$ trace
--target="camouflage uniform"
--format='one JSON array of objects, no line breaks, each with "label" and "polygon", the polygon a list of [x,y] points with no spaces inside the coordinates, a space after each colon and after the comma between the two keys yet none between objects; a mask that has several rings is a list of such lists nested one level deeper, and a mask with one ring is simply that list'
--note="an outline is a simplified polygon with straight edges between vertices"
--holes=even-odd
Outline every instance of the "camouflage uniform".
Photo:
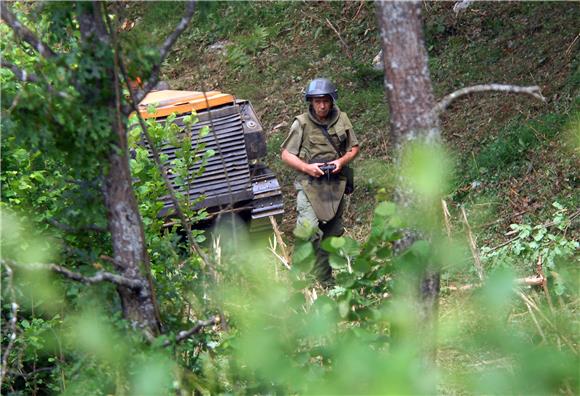
[{"label": "camouflage uniform", "polygon": [[[320,281],[329,281],[331,277],[331,269],[328,262],[328,255],[320,247],[320,243],[325,237],[342,235],[344,231],[342,218],[344,206],[343,198],[346,185],[346,178],[341,175],[325,175],[318,178],[311,177],[303,173],[299,173],[294,184],[297,191],[297,215],[296,230],[301,228],[312,229],[313,233],[312,241],[317,252],[316,266],[314,272]],[[323,124],[314,116],[312,106],[307,113],[302,114],[296,118],[291,127],[289,135],[283,143],[282,148],[297,156],[303,161],[308,163],[319,162],[327,162],[337,159],[339,156],[334,148],[328,141],[320,128],[326,128],[335,145],[345,152],[350,151],[358,142],[349,119],[335,104],[332,109],[327,121]]]}]

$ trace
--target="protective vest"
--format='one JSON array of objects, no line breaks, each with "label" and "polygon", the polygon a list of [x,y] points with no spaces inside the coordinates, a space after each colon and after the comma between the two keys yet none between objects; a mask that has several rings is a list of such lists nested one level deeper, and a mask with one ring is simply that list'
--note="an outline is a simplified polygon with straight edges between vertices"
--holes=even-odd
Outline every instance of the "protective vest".
[{"label": "protective vest", "polygon": [[[345,152],[348,137],[347,131],[353,127],[347,116],[336,107],[335,111],[328,125],[322,125],[316,122],[308,112],[296,117],[302,129],[302,140],[298,157],[307,163],[320,162],[327,162],[336,159]],[[345,191],[346,179],[341,175],[324,175],[317,179],[304,174],[300,174],[297,179],[311,204],[319,220],[324,221],[330,221],[335,215]],[[329,135],[341,152],[339,155],[324,135],[321,128],[326,127]]]},{"label": "protective vest", "polygon": [[329,134],[334,143],[340,150],[342,156],[346,150],[347,138],[347,131],[352,129],[352,125],[346,114],[341,112],[337,107],[328,125],[318,124],[309,113],[302,114],[296,117],[301,126],[303,135],[299,154],[299,158],[306,162],[313,162],[314,159],[321,158],[331,160],[338,158],[336,151],[321,131],[321,128],[326,127]]}]

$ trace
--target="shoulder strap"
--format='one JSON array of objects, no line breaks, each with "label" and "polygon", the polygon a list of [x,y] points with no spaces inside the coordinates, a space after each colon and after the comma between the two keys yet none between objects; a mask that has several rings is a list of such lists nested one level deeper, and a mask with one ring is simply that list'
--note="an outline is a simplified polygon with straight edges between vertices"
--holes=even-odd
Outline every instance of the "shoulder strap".
[{"label": "shoulder strap", "polygon": [[327,127],[319,125],[318,125],[321,130],[323,134],[334,149],[341,158],[344,154],[336,145],[329,135]]},{"label": "shoulder strap", "polygon": [[[311,124],[313,124],[317,126],[322,132],[325,137],[340,157],[344,156],[344,152],[339,149],[331,138],[328,132],[328,128],[324,126],[316,124],[315,124],[311,122]],[[295,119],[297,119],[301,125],[301,126],[304,131],[305,126],[308,121],[308,115],[306,114],[302,114],[300,115],[295,117]]]}]

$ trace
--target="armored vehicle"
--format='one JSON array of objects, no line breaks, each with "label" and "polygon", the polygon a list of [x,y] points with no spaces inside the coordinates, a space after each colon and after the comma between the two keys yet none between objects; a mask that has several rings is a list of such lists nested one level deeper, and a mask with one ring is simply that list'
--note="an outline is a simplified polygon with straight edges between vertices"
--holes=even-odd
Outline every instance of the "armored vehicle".
[{"label": "armored vehicle", "polygon": [[[208,159],[201,174],[191,178],[187,183],[176,183],[176,176],[171,170],[171,160],[175,158],[176,148],[166,143],[160,150],[167,158],[165,165],[174,188],[188,196],[195,209],[206,209],[211,218],[226,213],[236,213],[248,224],[251,232],[262,231],[270,228],[269,216],[281,216],[283,212],[283,202],[280,186],[274,173],[261,162],[266,154],[266,144],[262,127],[250,102],[246,100],[236,99],[233,95],[214,91],[207,92],[168,90],[150,92],[139,105],[139,111],[143,118],[154,118],[162,122],[172,113],[178,114],[175,121],[178,125],[183,125],[182,118],[196,111],[199,121],[192,128],[191,134],[192,144],[203,141],[206,150],[213,150],[216,154]],[[175,215],[170,197],[166,195],[163,199],[164,208],[159,215],[170,218]],[[200,160],[191,170],[192,175],[196,174],[202,165]],[[206,126],[210,128],[209,134],[200,137],[200,130]],[[154,113],[147,112],[152,104],[155,108]]]}]

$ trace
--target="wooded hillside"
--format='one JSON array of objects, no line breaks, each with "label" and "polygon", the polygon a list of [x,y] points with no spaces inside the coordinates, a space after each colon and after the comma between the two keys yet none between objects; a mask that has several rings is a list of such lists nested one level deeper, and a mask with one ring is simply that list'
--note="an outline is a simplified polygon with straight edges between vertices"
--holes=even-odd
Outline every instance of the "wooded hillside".
[{"label": "wooded hillside", "polygon": [[[437,144],[401,149],[393,126],[394,88],[402,104],[411,92],[372,60],[398,33],[382,38],[376,4],[364,1],[270,2],[2,2],[2,58],[1,253],[2,273],[2,394],[555,394],[576,395],[579,390],[578,151],[580,136],[580,4],[575,2],[426,2],[418,4],[434,102],[441,110],[432,117],[441,141]],[[192,115],[179,125],[136,117],[137,103],[161,79],[174,90],[221,91],[250,101],[263,126],[267,147],[264,163],[274,171],[282,188],[285,212],[266,240],[254,245],[242,227],[207,232],[208,216],[168,183],[216,154],[179,136],[203,121]],[[333,286],[320,285],[310,274],[315,252],[307,237],[293,234],[296,217],[293,171],[280,160],[280,148],[296,116],[307,109],[303,93],[310,79],[326,76],[338,86],[340,109],[347,112],[360,142],[361,153],[354,162],[356,190],[346,200],[346,235],[325,240],[334,276]],[[423,314],[425,274],[438,275],[430,324]],[[163,166],[164,154],[147,154],[169,141],[178,146],[174,175]],[[170,224],[161,215],[163,198],[177,208]],[[411,205],[400,201],[402,184],[415,198]],[[404,235],[413,235],[410,245],[399,244]],[[201,134],[212,134],[211,118]],[[487,84],[511,85],[504,92]],[[463,88],[488,85],[463,95]],[[381,8],[385,18],[394,8]]]}]

